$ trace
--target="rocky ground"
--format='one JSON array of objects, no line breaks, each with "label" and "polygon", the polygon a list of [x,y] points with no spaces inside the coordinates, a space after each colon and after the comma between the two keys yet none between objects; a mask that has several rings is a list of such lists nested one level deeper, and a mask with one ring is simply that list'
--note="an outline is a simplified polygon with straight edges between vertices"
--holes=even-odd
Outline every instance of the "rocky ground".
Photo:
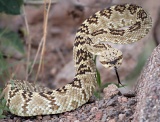
[{"label": "rocky ground", "polygon": [[136,99],[132,93],[131,94],[127,94],[126,96],[121,94],[116,85],[109,85],[108,87],[103,90],[104,96],[104,98],[99,100],[94,98],[91,98],[89,102],[73,111],[69,112],[66,112],[62,114],[55,115],[51,115],[32,117],[18,117],[11,114],[8,115],[6,119],[0,120],[0,122],[132,122],[136,104],[137,103]]}]

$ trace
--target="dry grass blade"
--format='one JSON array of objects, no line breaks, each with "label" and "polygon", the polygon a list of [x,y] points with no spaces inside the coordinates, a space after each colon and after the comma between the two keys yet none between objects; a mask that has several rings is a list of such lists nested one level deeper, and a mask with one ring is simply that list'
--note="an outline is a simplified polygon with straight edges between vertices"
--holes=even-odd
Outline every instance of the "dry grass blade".
[{"label": "dry grass blade", "polygon": [[42,39],[43,41],[41,53],[39,67],[38,65],[38,69],[35,80],[33,81],[36,82],[40,72],[42,66],[43,60],[45,49],[46,40],[47,30],[48,18],[51,2],[51,0],[45,0],[44,9],[44,18],[43,31],[43,35]]},{"label": "dry grass blade", "polygon": [[31,38],[30,34],[29,27],[27,19],[25,10],[24,5],[22,5],[23,11],[23,15],[26,27],[27,32],[27,36],[26,39],[28,43],[27,56],[26,70],[26,75],[24,76],[26,76],[25,80],[28,80],[29,72],[30,59],[31,45]]},{"label": "dry grass blade", "polygon": [[42,48],[43,39],[44,38],[42,38],[39,44],[39,46],[35,57],[30,69],[30,71],[28,75],[29,76],[30,76],[33,70],[33,68],[37,60],[38,56],[40,52],[41,46]]}]

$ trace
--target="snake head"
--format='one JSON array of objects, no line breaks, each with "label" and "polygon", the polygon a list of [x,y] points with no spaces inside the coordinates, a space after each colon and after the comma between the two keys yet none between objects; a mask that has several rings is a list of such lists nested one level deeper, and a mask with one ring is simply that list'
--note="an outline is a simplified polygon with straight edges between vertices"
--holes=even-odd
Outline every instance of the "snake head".
[{"label": "snake head", "polygon": [[123,56],[121,51],[113,48],[110,48],[109,50],[105,52],[101,55],[100,54],[99,60],[104,67],[107,68],[118,67],[122,64]]}]

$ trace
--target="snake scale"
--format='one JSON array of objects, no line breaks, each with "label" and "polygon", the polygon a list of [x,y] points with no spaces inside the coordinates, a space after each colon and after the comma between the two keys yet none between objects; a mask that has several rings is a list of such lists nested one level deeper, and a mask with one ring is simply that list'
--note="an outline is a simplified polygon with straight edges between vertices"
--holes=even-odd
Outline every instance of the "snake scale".
[{"label": "snake scale", "polygon": [[139,6],[131,4],[124,4],[122,5],[115,5],[97,12],[84,21],[79,28],[76,34],[73,50],[73,56],[75,67],[76,73],[74,78],[72,82],[60,88],[53,90],[21,80],[11,80],[6,86],[4,90],[5,92],[4,96],[7,102],[6,104],[9,108],[10,112],[16,115],[21,116],[30,116],[43,115],[63,113],[64,112],[73,110],[81,106],[87,102],[92,95],[95,89],[96,85],[96,67],[93,59],[95,54],[99,56],[99,60],[105,68],[117,66],[115,67],[121,66],[122,58],[122,52],[112,47],[108,44],[106,42],[121,44],[126,44],[134,42],[139,40],[145,36],[149,31],[152,25],[151,17]]}]

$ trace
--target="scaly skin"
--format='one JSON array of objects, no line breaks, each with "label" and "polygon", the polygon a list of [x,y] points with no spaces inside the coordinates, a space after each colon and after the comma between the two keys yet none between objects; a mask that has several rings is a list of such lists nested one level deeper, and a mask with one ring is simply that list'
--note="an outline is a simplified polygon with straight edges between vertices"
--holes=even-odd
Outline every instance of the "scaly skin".
[{"label": "scaly skin", "polygon": [[5,98],[7,101],[7,105],[12,113],[19,116],[31,116],[42,115],[63,113],[64,112],[73,110],[86,103],[92,95],[95,89],[96,85],[96,68],[93,59],[94,55],[100,55],[100,61],[105,68],[112,67],[117,67],[121,65],[122,59],[122,52],[118,50],[113,48],[108,44],[103,42],[109,42],[121,44],[131,43],[139,40],[145,36],[149,31],[152,25],[150,16],[140,7],[136,5],[123,4],[125,5],[116,5],[106,9],[104,9],[96,13],[83,22],[76,34],[73,51],[76,74],[72,82],[59,89],[53,90],[28,83],[27,81],[11,80],[6,86],[4,90],[5,92]]}]

